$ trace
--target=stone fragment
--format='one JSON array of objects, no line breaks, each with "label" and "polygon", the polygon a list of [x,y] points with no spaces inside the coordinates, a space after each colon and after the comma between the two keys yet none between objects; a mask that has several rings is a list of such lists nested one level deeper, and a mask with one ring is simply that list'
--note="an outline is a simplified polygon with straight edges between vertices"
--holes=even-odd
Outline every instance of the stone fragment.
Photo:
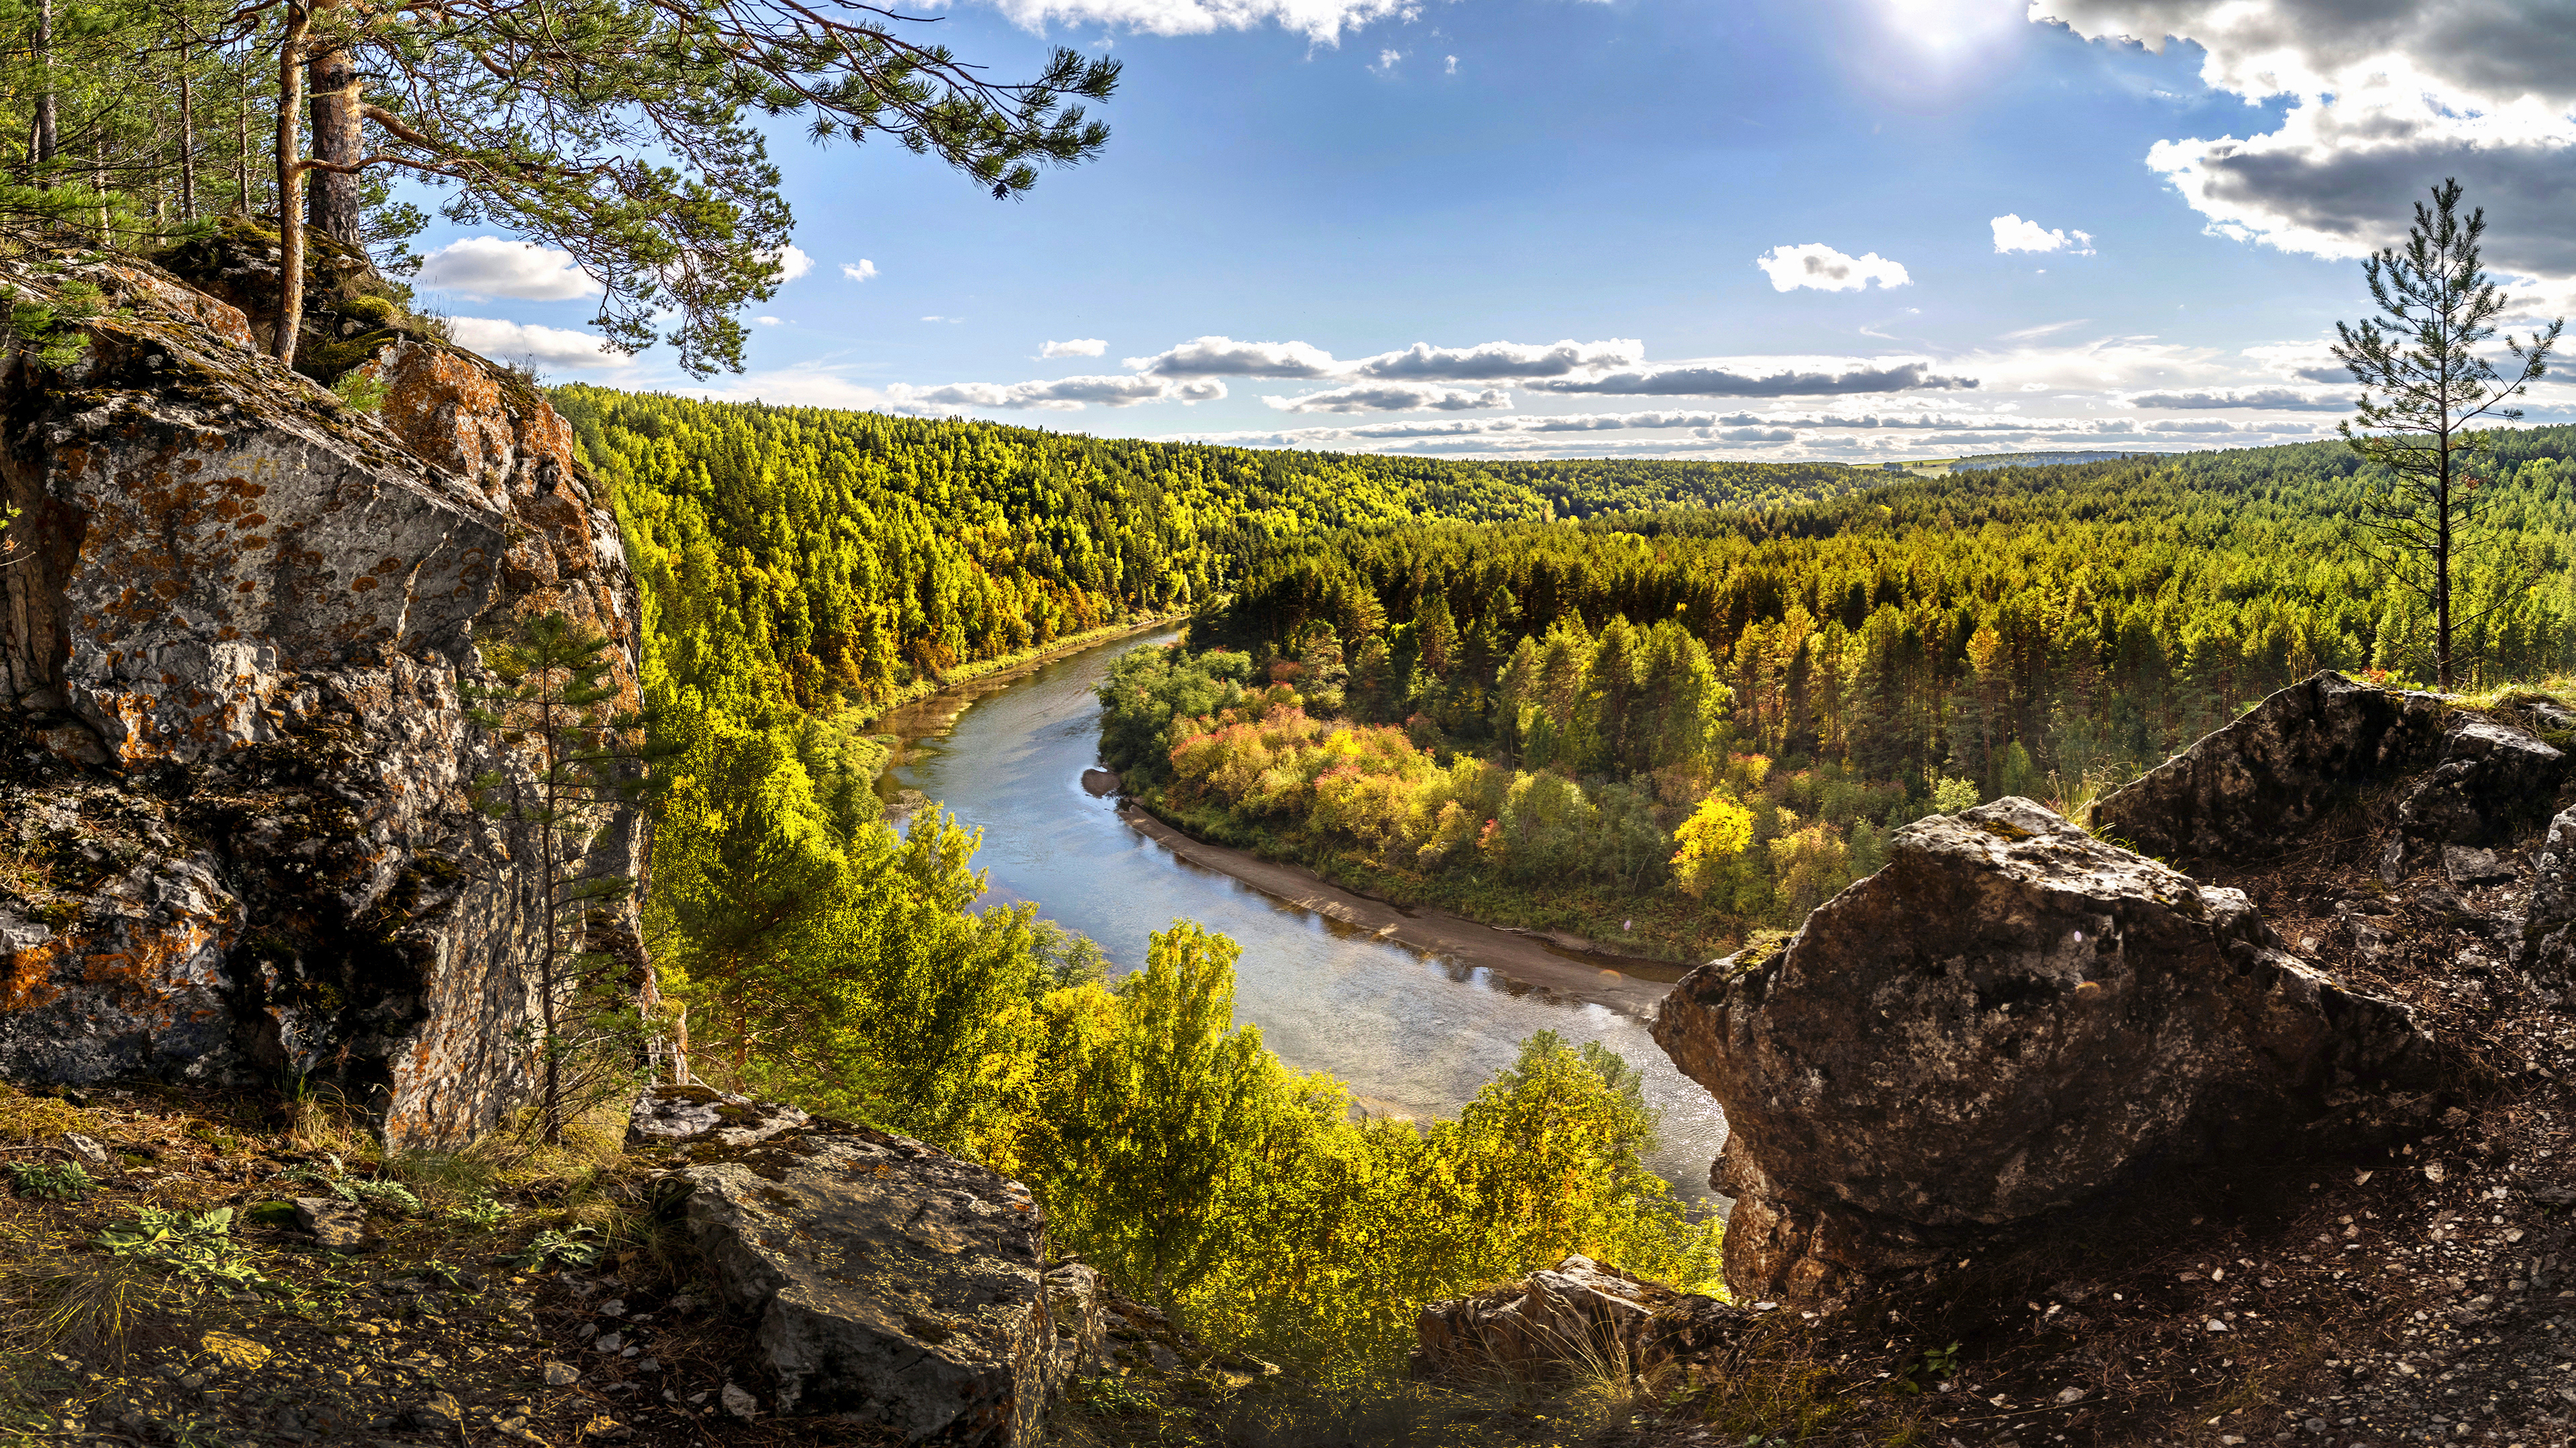
[{"label": "stone fragment", "polygon": [[199,1341],[199,1351],[210,1361],[229,1371],[246,1371],[255,1369],[267,1363],[273,1355],[273,1350],[262,1344],[234,1334],[217,1331],[203,1333]]},{"label": "stone fragment", "polygon": [[631,1108],[627,1144],[631,1150],[704,1144],[720,1148],[748,1147],[808,1123],[809,1114],[794,1106],[755,1100],[700,1085],[657,1084],[646,1088]]},{"label": "stone fragment", "polygon": [[447,1392],[435,1392],[411,1406],[403,1416],[410,1425],[419,1429],[451,1433],[461,1430],[464,1422],[464,1413],[456,1398]]},{"label": "stone fragment", "polygon": [[1958,1255],[1955,1249],[2093,1198],[2144,1169],[2334,1138],[2355,1083],[2412,1080],[2429,1046],[2406,1007],[2348,990],[2286,952],[2240,891],[2212,888],[2099,840],[2030,801],[2010,798],[1897,831],[1886,867],[1820,907],[1776,954],[1741,953],[1691,971],[1661,1005],[1653,1035],[1679,1067],[1718,1097],[1731,1128],[1715,1184],[1737,1199],[1725,1238],[1725,1274],[1734,1296],[1812,1305],[1840,1301],[1858,1284]]},{"label": "stone fragment", "polygon": [[[777,1383],[776,1408],[781,1415],[847,1414],[919,1443],[1022,1446],[1037,1442],[1046,1403],[1070,1357],[1059,1352],[1053,1299],[1079,1310],[1083,1284],[1043,1276],[1043,1218],[1024,1187],[913,1141],[861,1128],[819,1124],[786,1132],[676,1174],[687,1190],[685,1220],[713,1285],[733,1308],[756,1317],[755,1354]],[[1099,1329],[1071,1323],[1077,1343]]]},{"label": "stone fragment", "polygon": [[2431,844],[2493,845],[2505,842],[2516,825],[2547,809],[2566,773],[2566,755],[2522,730],[2461,713],[2451,718],[2440,762],[2409,787],[2397,810],[2398,823],[2405,837]]},{"label": "stone fragment", "polygon": [[721,1390],[720,1401],[725,1411],[736,1418],[748,1421],[758,1417],[759,1407],[757,1398],[748,1391],[728,1381]]},{"label": "stone fragment", "polygon": [[[1645,1372],[1675,1355],[1674,1327],[1688,1323],[1703,1328],[1722,1318],[1729,1326],[1750,1316],[1575,1255],[1553,1267],[1471,1297],[1428,1304],[1419,1316],[1412,1365],[1417,1377],[1483,1382],[1498,1375],[1522,1381],[1536,1381],[1606,1364],[1630,1374]],[[1687,1343],[1693,1349],[1713,1345],[1712,1339]]]},{"label": "stone fragment", "polygon": [[1097,767],[1085,769],[1081,776],[1081,783],[1086,792],[1096,797],[1103,797],[1117,794],[1122,786],[1121,776],[1115,771]]},{"label": "stone fragment", "polygon": [[2428,767],[2438,759],[2443,744],[2444,706],[2434,694],[2383,691],[2327,670],[2272,694],[2254,709],[2092,806],[2089,823],[2100,836],[2156,857],[2180,861],[2256,859],[2303,842],[2315,825],[2358,800],[2367,788]]},{"label": "stone fragment", "polygon": [[544,1383],[551,1387],[563,1387],[571,1385],[579,1380],[581,1374],[577,1368],[559,1361],[549,1361],[543,1364],[542,1375]]},{"label": "stone fragment", "polygon": [[114,1167],[113,1157],[101,1144],[92,1138],[79,1133],[66,1133],[63,1138],[64,1146],[82,1165],[95,1170],[108,1170]]},{"label": "stone fragment", "polygon": [[298,1197],[294,1201],[297,1226],[312,1234],[321,1246],[334,1251],[360,1251],[371,1241],[362,1208],[334,1197]]},{"label": "stone fragment", "polygon": [[2464,886],[2492,883],[2512,878],[2514,872],[2510,865],[2502,861],[2495,850],[2464,845],[2445,845],[2442,850],[2442,863],[2445,876],[2453,885]]}]

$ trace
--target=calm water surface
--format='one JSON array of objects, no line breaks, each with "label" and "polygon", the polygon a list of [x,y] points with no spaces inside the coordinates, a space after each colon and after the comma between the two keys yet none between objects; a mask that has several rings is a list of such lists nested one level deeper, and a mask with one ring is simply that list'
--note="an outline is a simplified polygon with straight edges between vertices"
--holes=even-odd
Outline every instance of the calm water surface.
[{"label": "calm water surface", "polygon": [[892,715],[881,727],[904,736],[908,746],[886,784],[921,791],[984,835],[978,864],[991,872],[987,903],[1038,902],[1044,915],[1099,942],[1121,974],[1144,963],[1149,933],[1185,916],[1240,943],[1236,1018],[1259,1025],[1267,1044],[1292,1066],[1338,1076],[1373,1110],[1423,1119],[1453,1114],[1486,1080],[1515,1059],[1520,1039],[1549,1028],[1576,1042],[1598,1040],[1644,1072],[1646,1098],[1661,1114],[1662,1145],[1651,1164],[1690,1198],[1707,1200],[1707,1170],[1724,1138],[1724,1120],[1714,1100],[1674,1068],[1638,1019],[1606,1007],[1531,989],[1478,967],[1376,939],[1180,859],[1118,820],[1113,801],[1086,794],[1079,775],[1098,764],[1098,703],[1091,690],[1122,652],[1170,640],[1163,634],[1111,643],[1049,662],[1029,674],[930,700]]}]

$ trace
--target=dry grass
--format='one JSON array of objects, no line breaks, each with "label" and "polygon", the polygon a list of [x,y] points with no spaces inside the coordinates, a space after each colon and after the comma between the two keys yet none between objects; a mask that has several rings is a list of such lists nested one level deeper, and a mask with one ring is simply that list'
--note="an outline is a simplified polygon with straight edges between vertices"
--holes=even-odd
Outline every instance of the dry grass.
[{"label": "dry grass", "polygon": [[0,838],[0,893],[31,900],[50,894],[53,889],[50,868],[25,845],[13,839]]}]

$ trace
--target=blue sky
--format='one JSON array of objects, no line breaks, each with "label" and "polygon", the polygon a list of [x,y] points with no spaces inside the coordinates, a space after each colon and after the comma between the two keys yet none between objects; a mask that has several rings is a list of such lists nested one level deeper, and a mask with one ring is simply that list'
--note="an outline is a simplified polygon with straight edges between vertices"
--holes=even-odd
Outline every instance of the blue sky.
[{"label": "blue sky", "polygon": [[2057,447],[2152,449],[2291,441],[2330,430],[2350,391],[2322,374],[2333,321],[2362,315],[2359,253],[2396,235],[2425,184],[2458,170],[2496,218],[2489,263],[2544,309],[2576,288],[2566,4],[2456,0],[2442,12],[2396,0],[1743,0],[999,0],[953,5],[935,28],[963,57],[1022,74],[1054,43],[1103,48],[1126,63],[1106,154],[1005,203],[893,145],[816,149],[789,132],[775,142],[798,219],[794,278],[761,308],[747,373],[694,383],[657,351],[621,364],[589,350],[582,280],[502,237],[443,230],[422,286],[484,351],[532,359],[548,376],[748,398],[979,416],[1100,434],[1452,455],[1898,458]]}]

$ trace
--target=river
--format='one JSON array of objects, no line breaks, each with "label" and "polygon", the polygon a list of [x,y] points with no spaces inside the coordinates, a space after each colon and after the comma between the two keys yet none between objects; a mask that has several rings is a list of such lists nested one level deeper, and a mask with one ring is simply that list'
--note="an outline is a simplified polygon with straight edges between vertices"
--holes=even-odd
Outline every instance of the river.
[{"label": "river", "polygon": [[[1292,1066],[1337,1076],[1370,1110],[1418,1119],[1453,1115],[1491,1075],[1514,1062],[1521,1039],[1548,1028],[1576,1042],[1598,1040],[1643,1072],[1645,1098],[1660,1116],[1660,1144],[1649,1164],[1692,1201],[1713,1201],[1705,1178],[1725,1132],[1715,1100],[1671,1066],[1636,1012],[1637,982],[1622,982],[1628,1010],[1580,997],[1579,989],[1535,987],[1454,955],[1419,951],[1257,891],[1222,873],[1189,863],[1119,818],[1114,801],[1086,793],[1079,777],[1098,762],[1098,704],[1092,690],[1122,652],[1172,639],[1164,633],[1114,641],[1048,661],[1027,672],[973,683],[894,712],[878,727],[905,740],[884,787],[919,790],[984,835],[977,864],[990,872],[986,903],[1037,902],[1043,915],[1100,943],[1119,972],[1142,965],[1151,933],[1185,916],[1238,942],[1236,1019],[1259,1025],[1267,1044]],[[1602,975],[1588,962],[1575,975]]]}]

